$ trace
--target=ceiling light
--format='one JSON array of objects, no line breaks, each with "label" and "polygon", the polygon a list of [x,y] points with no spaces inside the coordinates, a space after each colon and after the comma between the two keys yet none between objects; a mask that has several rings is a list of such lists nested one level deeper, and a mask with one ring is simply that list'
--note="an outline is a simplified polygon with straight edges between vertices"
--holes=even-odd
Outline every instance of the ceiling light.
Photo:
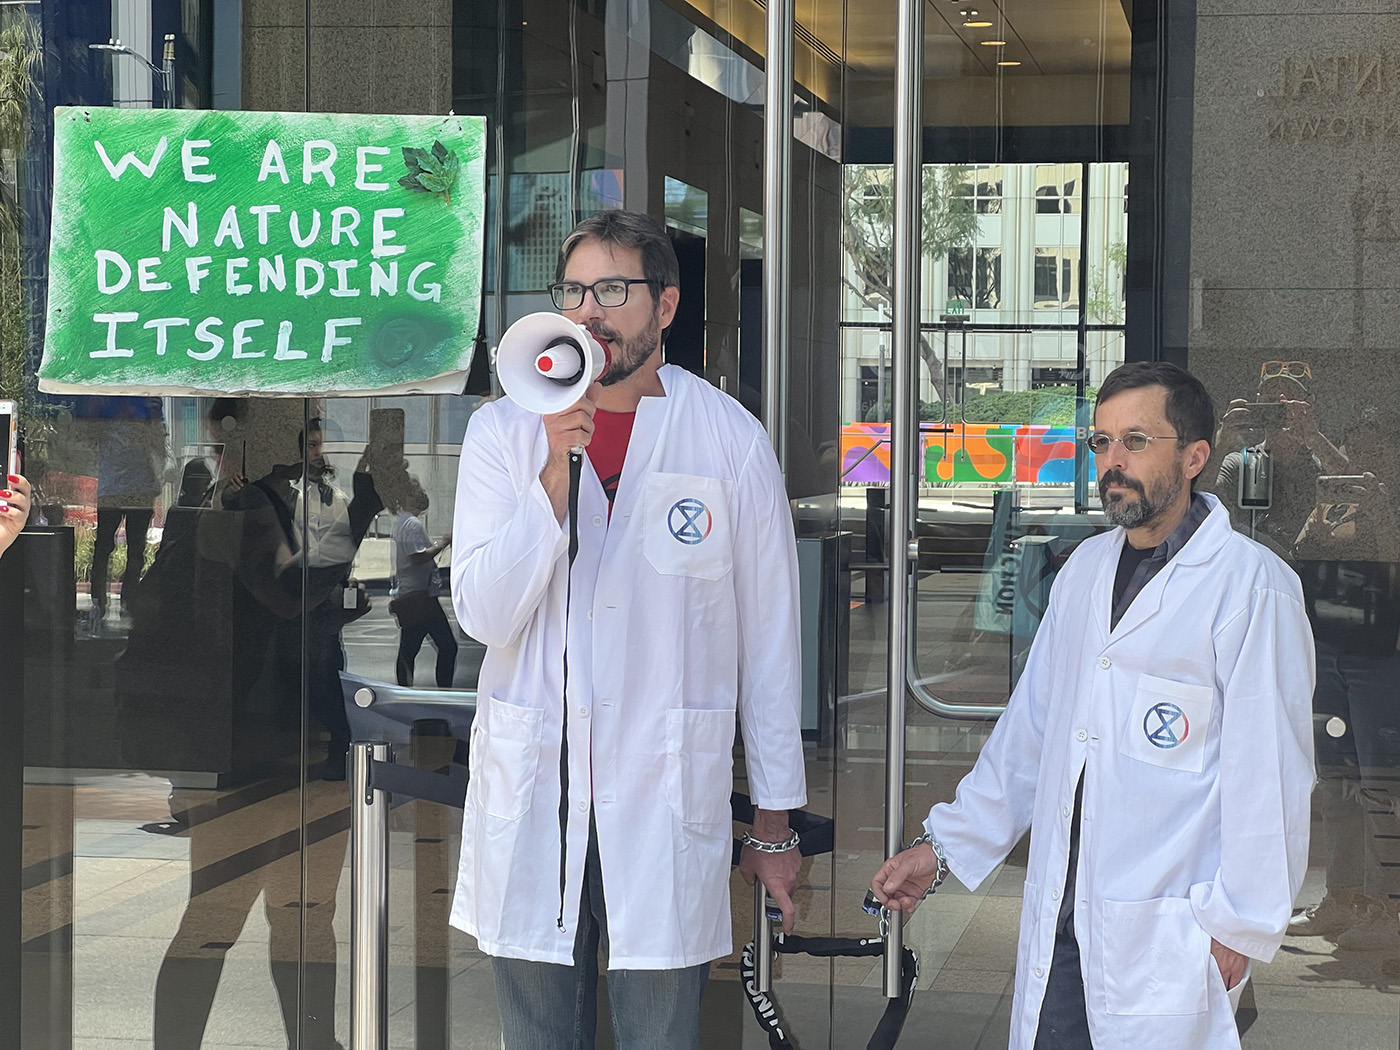
[{"label": "ceiling light", "polygon": [[1005,46],[1006,41],[1002,40],[985,40],[979,42],[981,46],[997,46],[995,47]]},{"label": "ceiling light", "polygon": [[991,27],[994,23],[990,21],[982,20],[971,20],[963,22],[963,26],[967,28],[986,28]]},{"label": "ceiling light", "polygon": [[1017,60],[1003,60],[997,62],[997,66],[1008,67],[1012,67],[1019,66],[1023,63]]}]

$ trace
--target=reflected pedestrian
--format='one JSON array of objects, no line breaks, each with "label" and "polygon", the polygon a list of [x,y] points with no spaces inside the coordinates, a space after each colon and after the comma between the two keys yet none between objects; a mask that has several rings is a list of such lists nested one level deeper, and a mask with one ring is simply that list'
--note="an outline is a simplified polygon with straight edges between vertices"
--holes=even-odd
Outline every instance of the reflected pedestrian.
[{"label": "reflected pedestrian", "polygon": [[122,617],[129,624],[130,617],[128,605],[145,568],[147,538],[165,464],[166,436],[161,405],[158,398],[106,397],[98,399],[100,424],[97,434],[96,528],[90,578],[91,607],[89,625],[94,634],[101,632],[109,607],[108,573],[118,531],[125,525],[125,564],[122,576]]},{"label": "reflected pedestrian", "polygon": [[450,545],[450,536],[432,544],[420,515],[427,511],[430,501],[417,478],[412,477],[392,534],[395,554],[395,595],[388,606],[399,623],[401,635],[396,664],[396,675],[399,686],[412,686],[416,659],[425,637],[430,636],[437,651],[436,682],[439,688],[451,688],[458,649],[453,629],[440,603],[441,584],[435,558]]}]

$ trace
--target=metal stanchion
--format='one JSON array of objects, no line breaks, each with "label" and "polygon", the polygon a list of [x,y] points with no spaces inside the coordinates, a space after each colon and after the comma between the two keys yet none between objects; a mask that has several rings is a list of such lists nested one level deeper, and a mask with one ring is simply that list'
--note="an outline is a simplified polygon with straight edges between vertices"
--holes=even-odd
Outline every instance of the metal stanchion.
[{"label": "metal stanchion", "polygon": [[791,261],[791,180],[794,113],[794,0],[767,0],[765,47],[763,262],[763,318],[762,322],[764,422],[785,478],[787,473],[787,388],[790,331]]},{"label": "metal stanchion", "polygon": [[371,761],[385,762],[389,757],[389,744],[378,742],[352,742],[348,755],[351,825],[351,1050],[387,1050],[388,831],[389,795],[372,787]]},{"label": "metal stanchion", "polygon": [[755,958],[754,967],[754,981],[756,989],[759,993],[766,994],[771,990],[773,952],[772,947],[772,925],[766,914],[768,899],[766,888],[761,879],[755,878],[754,882],[755,900],[754,939]]},{"label": "metal stanchion", "polygon": [[[907,637],[908,611],[915,581],[910,575],[911,562],[917,566],[917,540],[911,530],[918,491],[914,481],[914,449],[917,436],[916,391],[920,321],[919,302],[921,249],[922,107],[924,44],[924,0],[900,0],[897,17],[897,57],[895,135],[892,336],[893,388],[889,543],[890,559],[888,633],[885,854],[894,857],[903,847],[905,728],[909,641]],[[901,915],[894,913],[884,935],[884,996],[893,999],[900,995],[903,939]]]}]

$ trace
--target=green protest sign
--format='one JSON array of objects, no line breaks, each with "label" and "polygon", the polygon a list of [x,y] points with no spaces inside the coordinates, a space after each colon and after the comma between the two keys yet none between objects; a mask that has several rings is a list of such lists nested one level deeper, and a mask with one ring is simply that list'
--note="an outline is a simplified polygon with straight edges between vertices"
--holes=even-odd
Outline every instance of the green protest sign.
[{"label": "green protest sign", "polygon": [[481,288],[485,127],[483,118],[121,109],[60,107],[55,116],[55,178],[47,333],[39,378],[42,391],[162,394],[357,394],[461,391],[478,327]]}]

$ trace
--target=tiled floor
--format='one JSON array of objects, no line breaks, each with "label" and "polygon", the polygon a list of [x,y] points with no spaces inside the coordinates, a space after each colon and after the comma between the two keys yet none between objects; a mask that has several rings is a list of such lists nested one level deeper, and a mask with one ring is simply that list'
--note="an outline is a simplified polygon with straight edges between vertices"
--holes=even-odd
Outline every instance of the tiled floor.
[{"label": "tiled floor", "polygon": [[[263,776],[223,791],[171,790],[169,780],[140,773],[76,774],[74,786],[31,782],[24,801],[24,1050],[246,1050],[288,1047],[279,991],[295,1004],[298,957],[308,962],[301,985],[306,1050],[335,1046],[315,1033],[331,1031],[348,1047],[349,876],[346,857],[347,798],[344,784],[302,779],[294,756]],[[388,1019],[391,1047],[495,1050],[499,1043],[490,967],[470,940],[447,926],[459,815],[428,803],[408,802],[392,810]],[[839,706],[839,748],[809,750],[810,809],[837,819],[836,850],[807,862],[798,901],[800,933],[871,937],[875,924],[858,908],[868,879],[882,858],[884,610],[858,604],[852,611],[849,698]],[[974,894],[951,882],[921,909],[907,928],[907,941],[921,957],[920,988],[900,1047],[1003,1048],[1006,1042],[1025,846]],[[1243,1038],[1247,1050],[1325,1046],[1388,1050],[1400,1044],[1400,927],[1391,950],[1348,953],[1319,938],[1290,938],[1273,964],[1256,969],[1253,993],[1257,1014]],[[802,1046],[862,1047],[884,1007],[878,967],[868,960],[783,957],[777,965],[776,999]],[[967,624],[968,581],[955,578],[943,594],[931,588],[923,612],[922,630],[947,642],[920,647],[918,674],[961,703],[995,698],[1012,659],[1005,637],[974,636]],[[976,754],[988,724],[945,722],[916,706],[908,713],[907,826],[914,827],[931,801],[947,797]],[[715,964],[705,1009],[705,1047],[757,1049],[767,1045],[740,992],[736,955]],[[346,631],[352,672],[391,678],[392,624],[372,615]],[[752,896],[736,875],[733,886],[735,945],[750,937]],[[1302,900],[1319,899],[1324,875],[1320,833]],[[446,761],[441,741],[426,741],[419,760]],[[156,1042],[158,981],[162,1016],[177,1019]],[[207,1014],[202,1044],[190,1025]]]}]

